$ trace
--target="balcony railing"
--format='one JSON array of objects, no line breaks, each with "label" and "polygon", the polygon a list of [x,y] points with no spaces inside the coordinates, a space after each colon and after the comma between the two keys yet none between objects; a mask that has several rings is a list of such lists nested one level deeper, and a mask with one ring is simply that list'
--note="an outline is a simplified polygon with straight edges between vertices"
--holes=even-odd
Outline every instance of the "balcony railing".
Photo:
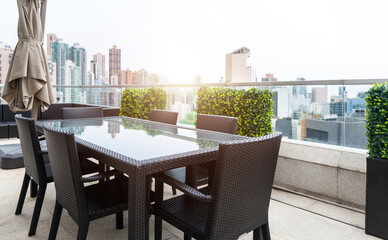
[{"label": "balcony railing", "polygon": [[273,130],[281,131],[286,138],[304,141],[317,142],[341,146],[365,149],[366,145],[365,128],[364,124],[365,118],[365,108],[364,93],[375,83],[381,83],[388,82],[388,79],[372,79],[345,80],[318,80],[265,82],[225,83],[181,84],[130,85],[104,85],[82,86],[54,86],[56,93],[57,102],[65,102],[84,103],[120,107],[121,93],[127,88],[161,87],[166,90],[168,97],[167,109],[179,112],[179,123],[194,125],[196,106],[196,92],[201,86],[224,87],[239,89],[247,89],[253,87],[261,89],[268,89],[274,93],[274,107]]}]

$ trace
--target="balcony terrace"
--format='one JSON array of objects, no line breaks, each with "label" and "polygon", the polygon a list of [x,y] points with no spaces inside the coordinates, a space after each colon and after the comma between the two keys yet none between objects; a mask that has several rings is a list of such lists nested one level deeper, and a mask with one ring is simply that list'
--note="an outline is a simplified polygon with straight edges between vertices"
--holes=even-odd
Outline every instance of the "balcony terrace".
[{"label": "balcony terrace", "polygon": [[[179,111],[179,124],[191,124],[196,102],[195,92],[203,85],[218,87],[245,88],[255,87],[268,89],[274,93],[274,110],[273,129],[284,133],[278,161],[269,213],[272,239],[376,239],[364,234],[366,165],[367,152],[365,148],[366,141],[364,124],[365,114],[365,104],[362,100],[362,94],[368,90],[373,83],[380,83],[388,81],[387,79],[368,79],[364,80],[293,81],[289,82],[273,82],[172,85],[153,85],[166,90],[168,97],[168,110]],[[27,234],[34,201],[27,196],[25,210],[21,216],[15,216],[14,212],[24,173],[24,169],[8,170],[0,169],[0,240],[4,236],[15,239],[23,239]],[[73,102],[120,107],[120,95],[126,87],[144,88],[148,85],[130,85],[128,86],[56,86],[58,102]],[[114,217],[107,217],[91,223],[88,239],[127,239],[128,220],[124,219],[124,230],[116,230],[114,226]],[[54,186],[49,184],[39,224],[36,239],[47,239],[55,202]],[[76,225],[64,211],[58,233],[58,239],[73,239],[76,235]],[[183,239],[183,233],[165,223],[163,230],[163,239]],[[165,187],[165,198],[172,197],[171,188]],[[150,239],[153,239],[153,216],[150,220]],[[0,145],[17,142],[16,139],[0,141]],[[252,232],[241,237],[240,239],[252,239]]]},{"label": "balcony terrace", "polygon": [[[362,210],[341,205],[276,187],[273,190],[269,213],[271,235],[273,240],[298,239],[358,239],[377,239],[364,234],[364,214]],[[35,201],[27,195],[22,214],[17,216],[14,213],[24,174],[24,168],[9,170],[0,169],[0,239],[26,239]],[[128,225],[127,214],[124,214],[124,230],[115,229],[115,219],[114,215],[91,222],[88,239],[127,239],[127,231]],[[47,190],[36,235],[30,239],[47,239],[50,227],[55,201],[55,189],[53,184],[49,184]],[[57,239],[75,239],[77,226],[68,214],[64,210],[58,232]],[[163,239],[183,239],[183,233],[167,223],[163,223]],[[164,198],[173,197],[170,187],[165,187]],[[0,141],[0,145],[18,142],[18,139]],[[150,239],[153,239],[153,216],[150,220]],[[239,237],[239,239],[252,239],[252,232]]]}]

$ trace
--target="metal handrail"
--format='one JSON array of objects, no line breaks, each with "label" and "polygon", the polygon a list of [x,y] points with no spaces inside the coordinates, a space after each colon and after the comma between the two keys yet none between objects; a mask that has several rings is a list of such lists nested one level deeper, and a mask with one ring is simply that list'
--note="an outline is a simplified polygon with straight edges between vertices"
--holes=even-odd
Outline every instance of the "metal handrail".
[{"label": "metal handrail", "polygon": [[217,87],[254,87],[277,86],[285,86],[308,85],[368,85],[378,83],[383,83],[388,82],[388,79],[339,79],[337,80],[314,80],[292,81],[286,81],[264,82],[241,82],[219,83],[211,83],[189,84],[155,84],[147,85],[143,84],[125,85],[68,85],[64,86],[60,85],[55,85],[52,87],[71,88],[134,88],[157,87],[165,88],[176,87],[200,87],[204,86]]}]

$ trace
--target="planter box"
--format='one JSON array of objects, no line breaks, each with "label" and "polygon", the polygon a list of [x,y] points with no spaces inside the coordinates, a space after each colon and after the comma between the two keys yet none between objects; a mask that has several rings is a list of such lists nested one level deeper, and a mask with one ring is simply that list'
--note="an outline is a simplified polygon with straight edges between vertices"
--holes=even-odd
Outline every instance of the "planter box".
[{"label": "planter box", "polygon": [[365,233],[371,235],[385,239],[388,239],[388,159],[373,159],[369,156],[367,159],[367,167],[366,200],[365,229]]}]

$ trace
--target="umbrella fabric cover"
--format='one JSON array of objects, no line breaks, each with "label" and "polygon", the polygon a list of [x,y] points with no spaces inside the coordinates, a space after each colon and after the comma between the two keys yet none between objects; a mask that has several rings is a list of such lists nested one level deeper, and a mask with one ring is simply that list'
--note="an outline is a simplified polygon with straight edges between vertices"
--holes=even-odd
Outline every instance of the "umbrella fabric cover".
[{"label": "umbrella fabric cover", "polygon": [[37,110],[39,104],[44,112],[54,100],[46,56],[43,47],[43,31],[41,19],[39,12],[40,4],[40,0],[17,0],[19,12],[18,33],[19,40],[14,52],[5,83],[2,97],[6,100],[9,106],[12,111],[27,111],[32,109]]}]

